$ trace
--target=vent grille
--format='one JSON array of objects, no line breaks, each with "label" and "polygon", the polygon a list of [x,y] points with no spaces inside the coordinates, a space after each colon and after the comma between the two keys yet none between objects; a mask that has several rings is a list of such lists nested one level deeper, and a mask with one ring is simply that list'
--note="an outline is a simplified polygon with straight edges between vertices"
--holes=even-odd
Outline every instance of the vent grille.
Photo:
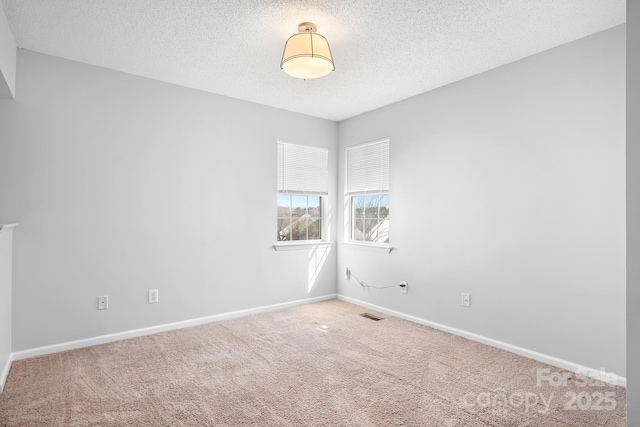
[{"label": "vent grille", "polygon": [[363,313],[359,316],[372,320],[377,321],[383,320],[383,318],[369,313]]}]

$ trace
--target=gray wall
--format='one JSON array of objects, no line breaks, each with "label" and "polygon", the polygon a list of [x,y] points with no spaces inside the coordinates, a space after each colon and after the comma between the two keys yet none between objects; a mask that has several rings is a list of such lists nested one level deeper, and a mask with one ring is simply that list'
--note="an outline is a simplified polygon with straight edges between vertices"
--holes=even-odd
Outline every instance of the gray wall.
[{"label": "gray wall", "polygon": [[[363,251],[342,243],[338,247],[338,272],[348,266],[359,278],[377,286],[409,281],[409,293],[403,296],[398,289],[364,290],[338,273],[339,294],[576,363],[624,376],[626,372],[625,347],[625,27],[621,26],[339,123],[339,190],[343,189],[343,149],[347,146],[389,136],[391,159],[391,246],[397,248],[390,254]],[[471,309],[460,306],[461,292],[471,293]],[[337,220],[344,225],[343,211]]]},{"label": "gray wall", "polygon": [[[314,266],[308,251],[274,252],[276,229],[276,139],[330,148],[330,188],[335,188],[337,123],[193,90],[23,50],[18,51],[18,96],[15,101],[0,101],[0,217],[21,223],[14,237],[14,281],[13,352],[21,350],[222,313],[335,293],[335,250],[331,251],[313,287],[308,280]],[[109,310],[97,311],[97,296],[109,295]],[[159,304],[147,304],[148,289],[159,289]]]},{"label": "gray wall", "polygon": [[627,5],[627,156],[627,275],[627,422],[629,426],[640,426],[640,362],[640,296],[640,119],[640,2],[629,0]]},{"label": "gray wall", "polygon": [[2,2],[0,2],[0,99],[13,99],[15,92],[16,62],[16,46],[15,41],[6,17]]}]

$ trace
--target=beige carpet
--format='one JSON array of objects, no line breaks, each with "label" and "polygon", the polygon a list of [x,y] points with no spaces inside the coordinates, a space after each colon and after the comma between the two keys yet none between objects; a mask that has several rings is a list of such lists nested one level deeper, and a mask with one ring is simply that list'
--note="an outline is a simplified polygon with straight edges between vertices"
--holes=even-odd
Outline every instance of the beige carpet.
[{"label": "beige carpet", "polygon": [[14,362],[0,402],[0,426],[407,426],[625,426],[626,390],[600,383],[585,384],[585,379],[519,356],[390,316],[378,322],[357,315],[368,310],[340,301],[334,300],[257,315]]}]

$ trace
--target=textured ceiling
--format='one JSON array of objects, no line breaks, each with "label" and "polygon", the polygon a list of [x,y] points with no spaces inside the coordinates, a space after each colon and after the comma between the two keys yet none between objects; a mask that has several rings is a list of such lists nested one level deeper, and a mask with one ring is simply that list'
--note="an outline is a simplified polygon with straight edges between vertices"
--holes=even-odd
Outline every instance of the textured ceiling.
[{"label": "textured ceiling", "polygon": [[[18,47],[215,93],[337,121],[392,103],[623,23],[626,19],[625,0],[324,0],[6,0],[2,0]],[[279,64],[286,39],[297,31],[297,25],[304,21],[314,22],[330,43],[336,67],[333,73],[321,79],[303,81],[288,76],[280,70]]]}]

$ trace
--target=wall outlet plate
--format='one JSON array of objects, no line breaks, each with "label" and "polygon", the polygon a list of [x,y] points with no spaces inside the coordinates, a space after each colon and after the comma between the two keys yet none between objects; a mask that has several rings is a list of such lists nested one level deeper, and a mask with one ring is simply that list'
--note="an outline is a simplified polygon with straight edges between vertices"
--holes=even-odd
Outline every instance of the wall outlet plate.
[{"label": "wall outlet plate", "polygon": [[462,293],[462,306],[466,307],[470,307],[470,294],[466,293]]},{"label": "wall outlet plate", "polygon": [[400,292],[404,294],[407,294],[408,292],[408,282],[404,281],[401,281],[400,284]]},{"label": "wall outlet plate", "polygon": [[99,296],[98,299],[98,309],[101,310],[108,309],[108,296]]},{"label": "wall outlet plate", "polygon": [[158,303],[159,299],[159,293],[157,289],[155,290],[149,290],[148,293],[148,302],[149,304]]}]

